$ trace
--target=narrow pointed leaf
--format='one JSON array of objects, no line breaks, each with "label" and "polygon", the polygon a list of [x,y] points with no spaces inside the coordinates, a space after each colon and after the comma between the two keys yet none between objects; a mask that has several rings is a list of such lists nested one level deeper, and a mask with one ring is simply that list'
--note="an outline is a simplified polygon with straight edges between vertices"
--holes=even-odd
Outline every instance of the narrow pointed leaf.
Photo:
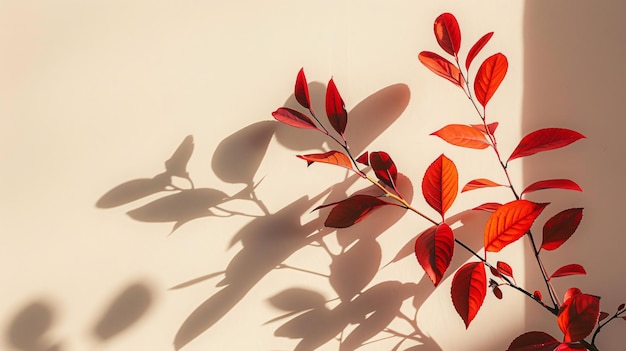
[{"label": "narrow pointed leaf", "polygon": [[553,351],[560,343],[559,341],[550,335],[544,332],[538,331],[531,331],[523,334],[519,336],[511,343],[506,351]]},{"label": "narrow pointed leaf", "polygon": [[336,203],[319,206],[315,210],[330,206],[333,206],[324,224],[328,227],[337,228],[344,228],[349,227],[356,223],[360,222],[368,216],[374,211],[383,206],[392,204],[377,197],[366,195],[354,195],[354,196]]},{"label": "narrow pointed leaf", "polygon": [[326,92],[326,99],[325,103],[326,111],[330,123],[336,132],[343,136],[346,128],[347,122],[347,113],[344,102],[338,91],[333,79],[331,79],[328,84]]},{"label": "narrow pointed leaf", "polygon": [[600,312],[599,319],[599,321],[601,321],[605,319],[610,316],[610,314],[606,312]]},{"label": "narrow pointed leaf", "polygon": [[557,319],[559,327],[564,334],[564,342],[567,343],[580,341],[589,335],[594,329],[599,318],[600,310],[599,298],[595,296],[586,294],[576,294],[564,302],[561,308]]},{"label": "narrow pointed leaf", "polygon": [[461,32],[456,18],[451,13],[444,13],[437,17],[434,23],[434,32],[438,43],[442,49],[452,56],[456,56],[459,52],[461,41]]},{"label": "narrow pointed leaf", "polygon": [[281,107],[272,113],[272,116],[278,121],[296,128],[309,129],[318,129],[314,122],[307,116],[300,112],[286,107]]},{"label": "narrow pointed leaf", "polygon": [[380,151],[375,152],[371,152],[369,155],[369,162],[377,177],[381,181],[385,184],[395,189],[395,183],[397,179],[397,170],[396,166],[390,156],[386,152]]},{"label": "narrow pointed leaf", "polygon": [[549,280],[553,278],[574,275],[586,275],[586,271],[585,270],[581,265],[577,264],[570,264],[562,267],[556,270],[549,278]]},{"label": "narrow pointed leaf", "polygon": [[485,128],[484,124],[471,124],[470,126],[480,131],[485,134],[489,134],[493,135],[495,132],[499,124],[498,122],[494,122],[487,125],[487,128]]},{"label": "narrow pointed leaf", "polygon": [[364,165],[369,166],[369,153],[366,151],[360,156],[356,159],[356,161]]},{"label": "narrow pointed leaf", "polygon": [[458,172],[454,163],[444,155],[442,154],[428,167],[424,176],[422,183],[422,192],[427,203],[434,209],[444,218],[446,212],[450,207],[456,198],[458,190]]},{"label": "narrow pointed leaf", "polygon": [[484,266],[481,262],[470,262],[461,267],[455,274],[452,281],[451,291],[453,303],[456,310],[463,320],[467,329],[481,307],[487,292],[487,285],[486,272]]},{"label": "narrow pointed leaf", "polygon": [[488,179],[482,178],[478,178],[480,179],[475,179],[469,182],[465,185],[461,191],[462,192],[464,192],[481,188],[492,187],[497,187],[504,186],[504,185],[494,182]]},{"label": "narrow pointed leaf", "polygon": [[510,156],[507,161],[508,162],[514,159],[535,154],[539,152],[551,150],[566,146],[582,138],[585,138],[585,136],[573,130],[561,128],[544,128],[530,133],[523,138]]},{"label": "narrow pointed leaf", "polygon": [[476,149],[484,149],[490,146],[484,134],[471,126],[459,124],[450,124],[433,133],[430,135],[435,135],[452,145]]},{"label": "narrow pointed leaf", "polygon": [[471,210],[480,210],[488,212],[494,212],[499,208],[503,206],[502,204],[493,202],[488,202],[490,203],[485,203],[474,208]]},{"label": "narrow pointed leaf", "polygon": [[485,107],[500,85],[507,72],[508,66],[508,62],[506,56],[500,53],[496,53],[485,60],[477,72],[474,84],[474,89],[475,95],[480,104]]},{"label": "narrow pointed leaf", "polygon": [[435,53],[427,51],[422,51],[418,56],[419,61],[423,64],[429,69],[436,74],[444,78],[458,86],[462,88],[465,82],[462,76],[460,70],[456,66],[446,59]]},{"label": "narrow pointed leaf", "polygon": [[352,164],[350,158],[346,155],[340,152],[335,150],[330,151],[325,153],[320,153],[304,155],[297,155],[298,158],[302,159],[307,161],[307,165],[317,162],[331,164],[340,166],[348,169],[352,169]]},{"label": "narrow pointed leaf", "polygon": [[503,248],[522,237],[530,228],[535,220],[547,205],[546,203],[536,203],[525,200],[514,200],[497,209],[489,218],[485,227],[484,240],[485,250],[489,252],[498,252]]},{"label": "narrow pointed leaf", "polygon": [[451,261],[454,249],[454,238],[452,230],[446,223],[442,223],[434,230],[430,230],[423,233],[415,240],[415,254],[418,261],[435,286],[439,284]]},{"label": "narrow pointed leaf", "polygon": [[311,108],[309,92],[308,85],[304,71],[302,67],[298,73],[295,85],[294,94],[296,99],[300,105],[310,110]]},{"label": "narrow pointed leaf", "polygon": [[572,208],[560,212],[552,217],[544,224],[543,231],[543,238],[541,246],[541,249],[550,250],[554,250],[559,247],[571,237],[578,227],[582,219],[583,213],[583,208]]},{"label": "narrow pointed leaf", "polygon": [[472,47],[469,51],[467,57],[465,66],[468,71],[470,69],[469,68],[474,59],[482,49],[488,42],[490,40],[494,33],[493,32],[489,32],[479,39]]},{"label": "narrow pointed leaf", "polygon": [[552,179],[550,180],[545,180],[536,182],[530,185],[523,190],[520,196],[527,193],[539,190],[548,189],[560,189],[569,190],[582,191],[579,185],[573,181],[566,179]]},{"label": "narrow pointed leaf", "polygon": [[513,278],[513,271],[511,267],[507,263],[500,261],[498,261],[497,264],[497,268],[498,272],[509,277]]}]

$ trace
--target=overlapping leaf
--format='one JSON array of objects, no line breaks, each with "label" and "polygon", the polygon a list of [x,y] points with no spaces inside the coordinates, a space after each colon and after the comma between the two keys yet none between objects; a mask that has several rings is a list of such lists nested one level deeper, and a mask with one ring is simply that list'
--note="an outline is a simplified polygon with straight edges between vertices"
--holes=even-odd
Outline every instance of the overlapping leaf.
[{"label": "overlapping leaf", "polygon": [[478,312],[485,298],[487,290],[487,283],[486,272],[484,266],[481,262],[470,262],[461,267],[455,274],[452,281],[451,291],[453,304],[457,312],[463,320],[467,328]]},{"label": "overlapping leaf", "polygon": [[469,182],[462,188],[461,192],[464,192],[481,188],[492,187],[498,187],[503,186],[503,185],[484,178],[478,178],[480,179],[475,179]]},{"label": "overlapping leaf", "polygon": [[499,208],[503,206],[502,204],[493,202],[488,202],[490,203],[485,203],[476,207],[475,207],[471,210],[480,210],[488,212],[494,212]]},{"label": "overlapping leaf", "polygon": [[560,343],[559,341],[550,335],[544,332],[538,331],[532,331],[523,334],[519,336],[511,343],[506,351],[553,351]]},{"label": "overlapping leaf", "polygon": [[483,149],[489,147],[490,145],[485,136],[482,132],[468,125],[456,124],[449,124],[435,132],[431,133],[431,135],[435,135],[452,145],[476,149]]},{"label": "overlapping leaf", "polygon": [[492,214],[488,220],[485,228],[484,239],[485,250],[491,252],[498,252],[503,248],[522,237],[530,228],[535,220],[543,210],[547,204],[545,203],[536,203],[526,200],[515,200],[500,207]]},{"label": "overlapping leaf", "polygon": [[316,208],[315,210],[331,206],[333,207],[325,221],[325,226],[335,228],[346,228],[361,221],[371,214],[374,211],[383,206],[392,204],[373,196],[360,194],[362,195],[355,195],[344,200],[335,203],[323,205]]},{"label": "overlapping leaf", "polygon": [[579,341],[588,336],[594,329],[599,318],[600,310],[599,297],[580,293],[572,296],[564,302],[560,309],[557,320],[560,328],[564,334],[564,342],[567,343]]},{"label": "overlapping leaf", "polygon": [[347,113],[344,102],[341,96],[338,91],[333,79],[330,79],[327,88],[326,93],[325,106],[327,115],[330,123],[336,132],[343,136],[347,125]]},{"label": "overlapping leaf", "polygon": [[304,71],[303,67],[298,73],[295,85],[294,94],[296,99],[300,105],[310,110],[311,106],[309,92],[308,85]]},{"label": "overlapping leaf", "polygon": [[586,275],[586,271],[585,271],[584,267],[578,264],[568,264],[556,270],[549,278],[549,280],[553,278],[574,275]]},{"label": "overlapping leaf", "polygon": [[483,107],[485,107],[496,91],[507,73],[508,63],[506,56],[501,53],[496,53],[485,60],[480,67],[476,75],[474,86],[474,90],[476,98]]},{"label": "overlapping leaf", "polygon": [[472,47],[469,51],[466,59],[466,63],[465,66],[468,71],[470,66],[474,59],[482,49],[488,42],[490,40],[494,33],[493,32],[489,32],[479,39]]},{"label": "overlapping leaf", "polygon": [[462,88],[465,82],[462,76],[460,70],[456,66],[446,59],[435,53],[427,51],[422,51],[418,56],[419,61],[423,64],[429,69],[436,74],[444,78],[458,86]]},{"label": "overlapping leaf", "polygon": [[539,152],[551,150],[566,146],[582,138],[585,138],[585,136],[573,130],[561,128],[544,128],[530,133],[523,138],[507,160],[508,162],[514,159],[535,154]]},{"label": "overlapping leaf", "polygon": [[550,250],[555,250],[571,237],[578,227],[582,219],[583,213],[583,208],[572,208],[560,212],[553,216],[544,224],[543,231],[543,238],[541,246],[541,249]]},{"label": "overlapping leaf", "polygon": [[494,123],[487,124],[487,128],[486,129],[484,124],[471,124],[470,126],[480,131],[485,134],[489,134],[493,135],[495,132],[499,124],[498,122],[492,122]]},{"label": "overlapping leaf", "polygon": [[310,154],[306,155],[297,155],[298,159],[299,158],[307,161],[307,165],[317,162],[331,164],[340,166],[348,169],[352,169],[352,164],[350,158],[346,155],[341,152],[334,150],[323,153]]},{"label": "overlapping leaf", "polygon": [[442,154],[427,168],[422,183],[422,192],[428,204],[440,214],[444,218],[446,212],[450,207],[456,198],[458,190],[458,172],[454,163],[444,155]]},{"label": "overlapping leaf", "polygon": [[530,185],[524,189],[520,195],[521,195],[539,190],[548,189],[560,189],[569,190],[582,191],[579,185],[573,181],[568,179],[552,179],[550,180],[545,180],[536,182]]},{"label": "overlapping leaf", "polygon": [[278,121],[296,128],[309,129],[318,129],[314,122],[310,118],[299,111],[284,107],[281,107],[272,113],[272,116]]},{"label": "overlapping leaf", "polygon": [[415,241],[415,254],[418,261],[435,286],[439,284],[443,276],[451,261],[454,249],[454,236],[451,228],[445,223],[443,223],[421,234]]},{"label": "overlapping leaf", "polygon": [[434,23],[434,30],[435,36],[440,47],[450,55],[457,56],[460,48],[461,40],[461,32],[456,18],[451,13],[443,13],[437,17]]},{"label": "overlapping leaf", "polygon": [[397,168],[390,156],[386,152],[382,151],[378,151],[369,153],[369,163],[374,171],[378,179],[387,185],[395,189],[395,185],[397,178]]}]

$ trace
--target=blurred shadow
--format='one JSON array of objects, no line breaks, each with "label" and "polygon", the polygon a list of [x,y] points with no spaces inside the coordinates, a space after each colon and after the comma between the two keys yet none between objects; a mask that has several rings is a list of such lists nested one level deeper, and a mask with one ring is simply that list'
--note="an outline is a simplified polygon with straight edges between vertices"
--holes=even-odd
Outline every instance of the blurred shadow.
[{"label": "blurred shadow", "polygon": [[33,302],[21,309],[16,316],[14,316],[8,328],[7,335],[8,344],[20,351],[61,351],[60,343],[49,340],[48,332],[51,328],[54,321],[54,314],[51,306],[43,302]]}]

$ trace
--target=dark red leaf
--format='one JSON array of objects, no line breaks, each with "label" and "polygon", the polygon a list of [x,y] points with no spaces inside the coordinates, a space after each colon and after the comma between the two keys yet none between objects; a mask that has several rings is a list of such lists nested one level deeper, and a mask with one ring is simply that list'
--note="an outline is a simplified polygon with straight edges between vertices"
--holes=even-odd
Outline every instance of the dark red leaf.
[{"label": "dark red leaf", "polygon": [[311,165],[312,163],[317,162],[331,164],[340,166],[348,169],[352,169],[352,165],[351,161],[348,156],[340,152],[335,150],[330,151],[325,153],[312,154],[304,155],[297,155],[298,158],[302,159],[307,161],[307,165]]},{"label": "dark red leaf", "polygon": [[483,149],[489,147],[490,145],[483,133],[471,126],[459,124],[450,124],[431,134],[439,137],[452,145],[476,149]]},{"label": "dark red leaf", "polygon": [[533,296],[536,300],[541,301],[542,301],[542,295],[540,291],[539,290],[535,290],[533,294]]},{"label": "dark red leaf", "polygon": [[575,131],[561,128],[545,128],[533,132],[523,137],[518,145],[508,159],[507,162],[517,158],[532,155],[539,152],[551,150],[566,146],[582,138],[585,138],[585,136]]},{"label": "dark red leaf", "polygon": [[458,23],[455,17],[449,13],[444,13],[437,17],[434,23],[434,31],[437,41],[441,48],[449,54],[455,56],[458,54],[461,42],[461,35]]},{"label": "dark red leaf", "polygon": [[477,55],[488,42],[490,40],[494,33],[493,32],[489,32],[479,39],[472,47],[469,51],[467,57],[465,66],[468,71],[471,63]]},{"label": "dark red leaf", "polygon": [[489,134],[493,135],[499,124],[498,122],[494,122],[487,125],[487,128],[485,128],[484,124],[471,124],[470,126],[480,131],[485,134]]},{"label": "dark red leaf", "polygon": [[549,278],[549,280],[553,278],[566,276],[573,275],[586,275],[586,271],[585,270],[581,265],[577,264],[570,264],[562,267],[556,270]]},{"label": "dark red leaf", "polygon": [[446,212],[450,207],[456,198],[458,191],[458,173],[455,164],[442,153],[427,169],[422,182],[422,191],[427,203],[434,209],[444,218]]},{"label": "dark red leaf", "polygon": [[514,339],[507,350],[508,351],[553,351],[560,343],[559,341],[550,335],[544,332],[538,331],[534,331],[525,333]]},{"label": "dark red leaf", "polygon": [[456,66],[446,59],[435,53],[427,51],[422,51],[418,56],[419,61],[423,64],[429,69],[436,74],[448,80],[458,86],[462,88],[465,82],[462,76],[460,70]]},{"label": "dark red leaf", "polygon": [[491,203],[485,203],[472,209],[473,210],[480,210],[488,212],[494,212],[499,208],[503,205],[502,204],[493,202],[489,202]]},{"label": "dark red leaf", "polygon": [[497,269],[500,273],[509,277],[513,278],[513,272],[511,267],[507,263],[500,261],[498,261],[497,264]]},{"label": "dark red leaf", "polygon": [[492,274],[493,275],[500,278],[501,276],[500,272],[498,272],[497,268],[496,268],[492,266],[490,267],[490,271]]},{"label": "dark red leaf", "polygon": [[462,192],[488,187],[496,187],[503,186],[502,184],[496,183],[488,179],[482,178],[478,178],[480,179],[475,179],[469,182],[465,185],[461,191]]},{"label": "dark red leaf", "polygon": [[619,305],[617,310],[619,311],[623,310],[626,306],[626,304],[623,303]]},{"label": "dark red leaf", "polygon": [[390,156],[386,152],[380,151],[369,153],[369,162],[377,177],[381,181],[385,184],[395,189],[395,183],[397,179],[397,170],[396,166]]},{"label": "dark red leaf", "polygon": [[578,227],[582,219],[583,213],[583,208],[572,208],[560,212],[552,217],[544,224],[543,231],[543,240],[541,245],[541,249],[550,250],[555,250],[571,237]]},{"label": "dark red leaf", "polygon": [[503,298],[503,294],[501,288],[500,290],[499,286],[494,286],[493,288],[493,292],[496,298],[501,299]]},{"label": "dark red leaf", "polygon": [[484,233],[484,245],[486,251],[493,252],[498,252],[503,248],[522,237],[530,228],[535,220],[547,205],[546,203],[536,203],[525,200],[515,200],[498,208],[490,217],[487,222]]},{"label": "dark red leaf", "polygon": [[476,78],[474,84],[474,89],[475,95],[480,104],[485,107],[498,88],[507,73],[508,63],[506,56],[500,53],[496,53],[485,60],[480,67],[476,75]]},{"label": "dark red leaf", "polygon": [[462,266],[455,274],[452,281],[451,291],[453,303],[456,310],[463,320],[467,328],[478,312],[483,302],[486,295],[487,285],[486,272],[482,262],[470,262]]},{"label": "dark red leaf", "polygon": [[434,230],[430,230],[423,233],[415,240],[415,254],[418,261],[435,286],[439,284],[443,276],[451,261],[454,249],[454,236],[451,228],[446,223],[442,223]]},{"label": "dark red leaf", "polygon": [[379,208],[386,205],[391,205],[391,203],[381,200],[380,198],[368,195],[355,195],[342,201],[317,207],[315,210],[330,206],[334,206],[330,212],[324,224],[328,227],[337,228],[345,228],[350,226],[363,220],[374,211]]},{"label": "dark red leaf", "polygon": [[281,107],[272,113],[272,116],[278,121],[297,128],[308,129],[318,129],[314,122],[307,116],[300,112],[286,107]]},{"label": "dark red leaf", "polygon": [[564,302],[568,300],[570,298],[575,295],[582,294],[582,292],[580,289],[573,287],[575,288],[569,288],[564,294],[563,300]]},{"label": "dark red leaf", "polygon": [[600,312],[599,319],[598,321],[601,321],[605,319],[609,316],[609,313],[605,312]]},{"label": "dark red leaf", "polygon": [[344,102],[339,93],[333,79],[330,79],[327,87],[326,94],[326,100],[325,104],[326,108],[326,112],[331,125],[334,129],[338,133],[343,136],[347,125],[347,113]]},{"label": "dark red leaf", "polygon": [[565,335],[563,341],[567,343],[579,341],[585,338],[592,332],[596,325],[599,318],[600,310],[599,298],[595,296],[586,294],[575,294],[565,301],[561,307],[557,320],[560,328]]},{"label": "dark red leaf", "polygon": [[302,67],[298,73],[295,85],[295,92],[294,94],[296,99],[300,105],[310,110],[311,108],[308,86],[304,71]]},{"label": "dark red leaf", "polygon": [[356,161],[364,165],[369,166],[369,153],[366,151],[360,156],[356,159]]},{"label": "dark red leaf", "polygon": [[520,196],[534,191],[546,189],[559,189],[570,190],[583,191],[578,184],[570,180],[566,179],[552,179],[550,180],[545,180],[536,182],[530,185],[523,190]]}]

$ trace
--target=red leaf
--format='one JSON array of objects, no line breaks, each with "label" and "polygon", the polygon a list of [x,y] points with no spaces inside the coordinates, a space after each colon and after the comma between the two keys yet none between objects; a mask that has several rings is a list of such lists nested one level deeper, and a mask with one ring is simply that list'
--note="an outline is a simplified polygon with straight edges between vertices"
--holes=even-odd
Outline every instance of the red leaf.
[{"label": "red leaf", "polygon": [[458,23],[455,17],[449,13],[444,13],[437,17],[434,23],[434,31],[437,41],[441,48],[449,54],[455,56],[458,54],[461,42],[461,35]]},{"label": "red leaf", "polygon": [[464,80],[459,69],[456,66],[446,59],[435,53],[427,51],[422,51],[418,56],[419,61],[423,64],[429,69],[436,74],[448,80],[458,86],[462,88],[464,84]]},{"label": "red leaf", "polygon": [[585,136],[575,131],[561,128],[545,128],[533,132],[525,136],[520,142],[507,161],[508,162],[514,159],[535,154],[539,152],[551,150],[566,146],[582,138],[585,138]]},{"label": "red leaf", "polygon": [[599,319],[598,321],[601,321],[607,318],[610,314],[606,312],[600,312]]},{"label": "red leaf", "polygon": [[535,220],[547,205],[546,203],[536,203],[525,200],[515,200],[498,208],[489,218],[486,225],[484,235],[484,245],[486,251],[493,252],[498,252],[503,248],[522,237],[530,228]]},{"label": "red leaf", "polygon": [[310,110],[311,108],[308,86],[304,71],[302,67],[298,73],[295,85],[295,92],[294,94],[296,99],[300,105]]},{"label": "red leaf", "polygon": [[324,224],[328,227],[337,228],[345,228],[359,222],[364,219],[374,211],[383,206],[392,204],[382,200],[380,198],[368,195],[355,195],[342,201],[317,207],[315,210],[330,206],[334,206],[330,212]]},{"label": "red leaf", "polygon": [[455,164],[442,153],[427,169],[422,182],[422,191],[426,201],[435,210],[444,218],[446,212],[450,207],[456,198],[458,190],[458,173]]},{"label": "red leaf", "polygon": [[539,190],[548,189],[561,189],[570,190],[583,191],[578,184],[570,180],[566,179],[552,179],[550,180],[545,180],[536,182],[530,185],[523,190],[520,196],[527,193]]},{"label": "red leaf", "polygon": [[562,267],[556,270],[548,279],[549,281],[553,278],[566,276],[573,275],[586,275],[586,271],[585,270],[581,265],[577,264],[570,264]]},{"label": "red leaf", "polygon": [[540,291],[539,290],[535,290],[533,294],[533,296],[536,300],[541,301],[542,301],[542,295]]},{"label": "red leaf", "polygon": [[272,116],[278,121],[297,128],[308,129],[318,129],[314,122],[307,116],[300,112],[286,107],[281,107],[272,113]]},{"label": "red leaf", "polygon": [[352,164],[350,158],[346,155],[340,152],[335,150],[330,151],[325,153],[321,153],[304,155],[297,155],[298,158],[302,159],[307,161],[307,165],[311,165],[312,163],[317,162],[331,164],[340,166],[348,169],[352,169]]},{"label": "red leaf", "polygon": [[595,296],[586,294],[576,294],[564,302],[560,310],[557,320],[560,328],[565,335],[564,340],[565,343],[580,341],[589,335],[595,327],[599,318],[600,310],[599,298]]},{"label": "red leaf", "polygon": [[626,304],[623,303],[619,305],[617,311],[619,311],[623,310],[626,306]]},{"label": "red leaf", "polygon": [[472,209],[473,210],[480,210],[490,212],[494,212],[503,205],[498,203],[492,202],[488,203],[485,203]]},{"label": "red leaf", "polygon": [[577,343],[562,343],[553,351],[572,351],[583,350],[587,350],[587,348],[581,344]]},{"label": "red leaf", "polygon": [[494,286],[493,289],[493,293],[497,299],[502,299],[503,295],[502,291],[498,286]]},{"label": "red leaf", "polygon": [[544,224],[543,231],[543,240],[541,245],[541,249],[550,250],[555,250],[571,237],[578,227],[582,219],[583,213],[583,208],[571,208],[563,211],[553,216]]},{"label": "red leaf", "polygon": [[369,153],[366,151],[360,156],[356,159],[356,161],[364,165],[369,166]]},{"label": "red leaf", "polygon": [[467,328],[478,312],[485,298],[487,289],[486,281],[486,272],[484,266],[481,262],[470,262],[461,267],[455,274],[452,281],[451,291],[453,303],[456,310],[463,320]]},{"label": "red leaf", "polygon": [[533,331],[525,333],[514,339],[507,350],[508,351],[552,351],[561,343],[556,339],[545,332],[537,331]]},{"label": "red leaf", "polygon": [[[493,135],[495,132],[495,131],[499,124],[498,122],[494,122],[487,125],[487,128],[485,128],[484,124],[471,124],[470,126],[480,131],[485,134],[489,134],[488,133]],[[486,131],[488,130],[489,132]]]},{"label": "red leaf", "polygon": [[575,295],[582,294],[582,292],[580,289],[576,288],[569,288],[564,294],[563,301],[565,302],[570,298]]},{"label": "red leaf", "polygon": [[433,230],[429,230],[421,234],[415,241],[415,254],[418,261],[435,286],[438,285],[442,278],[451,261],[454,249],[454,238],[452,230],[446,223],[442,223]]},{"label": "red leaf", "polygon": [[436,135],[452,145],[476,149],[483,149],[489,147],[490,145],[483,133],[476,129],[470,126],[459,124],[450,124],[435,132],[431,133],[431,135]]},{"label": "red leaf", "polygon": [[397,170],[396,166],[393,161],[387,153],[382,151],[369,153],[369,162],[377,177],[381,181],[385,184],[395,189],[395,183],[397,179]]},{"label": "red leaf", "polygon": [[470,64],[481,50],[487,43],[490,40],[494,33],[493,32],[489,32],[479,39],[472,47],[469,51],[468,54],[466,61],[466,65],[465,66],[467,70],[469,70]]},{"label": "red leaf", "polygon": [[326,101],[325,103],[327,116],[332,126],[339,134],[343,136],[346,128],[347,122],[347,113],[344,102],[339,93],[333,79],[330,79],[326,92]]},{"label": "red leaf", "polygon": [[510,277],[513,278],[513,272],[511,267],[507,263],[500,261],[498,261],[497,264],[497,270],[502,274]]},{"label": "red leaf", "polygon": [[474,89],[476,97],[480,104],[485,107],[498,88],[507,73],[508,63],[506,56],[500,53],[496,53],[485,60],[480,67],[476,75],[476,78],[474,84]]},{"label": "red leaf", "polygon": [[478,178],[480,179],[475,179],[469,182],[465,185],[461,191],[462,192],[488,187],[496,187],[503,186],[502,184],[496,183],[488,179],[482,178]]}]

